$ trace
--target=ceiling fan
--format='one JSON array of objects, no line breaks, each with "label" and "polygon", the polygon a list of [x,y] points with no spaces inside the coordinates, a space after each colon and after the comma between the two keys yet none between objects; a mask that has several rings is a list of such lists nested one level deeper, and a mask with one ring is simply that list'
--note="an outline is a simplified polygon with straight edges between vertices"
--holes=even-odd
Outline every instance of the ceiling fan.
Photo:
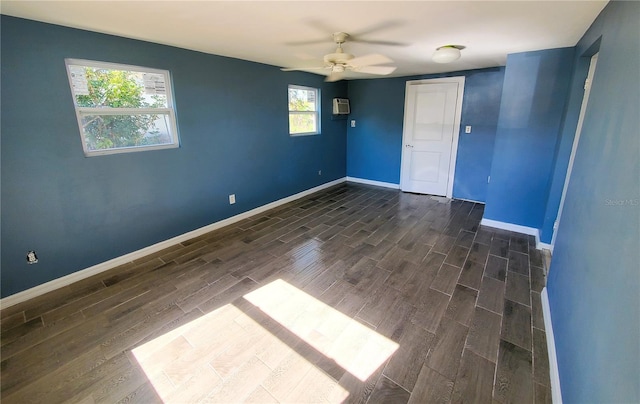
[{"label": "ceiling fan", "polygon": [[396,70],[396,66],[377,66],[384,64],[393,63],[393,60],[381,54],[371,54],[359,57],[344,52],[342,46],[350,35],[344,32],[337,32],[333,34],[333,41],[337,44],[337,48],[334,53],[330,53],[324,56],[324,65],[322,66],[291,68],[281,68],[282,71],[317,70],[329,70],[329,74],[325,81],[330,82],[338,81],[344,78],[346,71],[378,75],[387,75]]}]

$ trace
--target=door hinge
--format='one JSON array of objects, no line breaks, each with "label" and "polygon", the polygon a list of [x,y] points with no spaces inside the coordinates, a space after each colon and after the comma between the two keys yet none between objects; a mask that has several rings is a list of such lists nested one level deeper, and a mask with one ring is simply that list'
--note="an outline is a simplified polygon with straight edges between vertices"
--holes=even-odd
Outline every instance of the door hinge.
[{"label": "door hinge", "polygon": [[588,90],[590,87],[590,80],[588,77],[586,80],[585,78],[584,89],[584,90]]}]

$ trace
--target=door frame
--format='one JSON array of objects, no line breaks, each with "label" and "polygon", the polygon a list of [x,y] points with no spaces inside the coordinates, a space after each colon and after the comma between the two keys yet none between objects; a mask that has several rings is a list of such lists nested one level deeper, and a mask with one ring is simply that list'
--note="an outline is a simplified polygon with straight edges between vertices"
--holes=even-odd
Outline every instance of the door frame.
[{"label": "door frame", "polygon": [[403,129],[401,157],[400,189],[404,191],[403,186],[405,146],[407,143],[408,132],[406,118],[407,120],[407,112],[409,105],[409,90],[411,86],[426,84],[454,83],[458,84],[458,94],[456,102],[456,109],[454,115],[453,136],[450,154],[448,181],[446,195],[447,198],[452,198],[453,185],[454,181],[461,121],[462,104],[464,92],[465,76],[454,76],[434,79],[411,80],[406,82],[405,93],[405,102],[403,114]]},{"label": "door frame", "polygon": [[590,93],[597,64],[599,52],[596,52],[590,59],[588,72],[585,81],[585,86],[577,124],[573,141],[571,153],[569,159],[562,192],[557,214],[556,219],[554,223],[551,243],[550,244],[550,250],[553,252],[560,222],[564,207],[566,195],[568,188],[571,176],[575,158],[581,135],[582,128],[589,100]]}]

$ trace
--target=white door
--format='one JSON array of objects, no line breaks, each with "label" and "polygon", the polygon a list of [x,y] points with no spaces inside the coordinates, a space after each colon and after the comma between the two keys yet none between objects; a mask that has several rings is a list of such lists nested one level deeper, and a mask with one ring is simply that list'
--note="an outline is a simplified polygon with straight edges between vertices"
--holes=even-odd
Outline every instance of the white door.
[{"label": "white door", "polygon": [[554,224],[551,245],[551,249],[552,253],[555,245],[557,231],[563,210],[566,195],[578,146],[581,134],[582,127],[592,84],[598,58],[598,52],[591,59],[587,77],[585,81],[583,98],[573,143],[562,193],[558,212],[556,220]]},{"label": "white door", "polygon": [[453,77],[449,78],[414,81],[407,82],[404,119],[401,176],[401,187],[402,191],[451,197],[459,131],[462,100],[464,85],[464,77]]}]

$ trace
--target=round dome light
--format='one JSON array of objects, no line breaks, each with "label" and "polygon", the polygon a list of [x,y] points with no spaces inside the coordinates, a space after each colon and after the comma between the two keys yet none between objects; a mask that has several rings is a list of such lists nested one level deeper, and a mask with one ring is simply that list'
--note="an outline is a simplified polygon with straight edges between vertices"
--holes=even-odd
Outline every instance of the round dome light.
[{"label": "round dome light", "polygon": [[432,57],[432,60],[437,63],[449,63],[455,61],[461,57],[461,53],[458,47],[451,45],[448,45],[437,48]]}]

